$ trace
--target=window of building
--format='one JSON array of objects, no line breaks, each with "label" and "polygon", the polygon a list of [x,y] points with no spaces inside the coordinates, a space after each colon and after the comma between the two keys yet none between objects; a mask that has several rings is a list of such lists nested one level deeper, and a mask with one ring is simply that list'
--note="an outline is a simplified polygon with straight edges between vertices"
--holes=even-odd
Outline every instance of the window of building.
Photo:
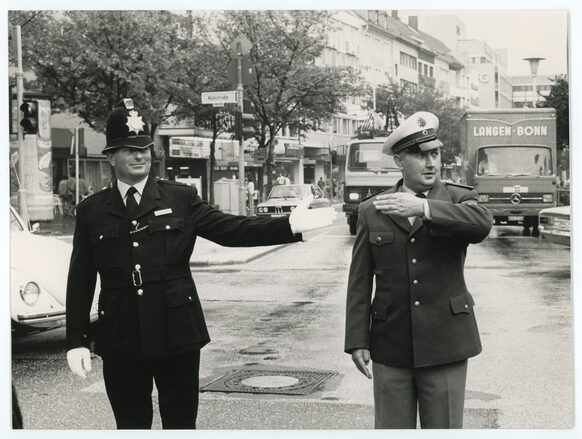
[{"label": "window of building", "polygon": [[395,76],[398,76],[398,64],[395,64]]},{"label": "window of building", "polygon": [[460,26],[458,26],[457,24],[456,29],[456,33],[459,38],[461,34],[461,32]]},{"label": "window of building", "polygon": [[430,66],[429,69],[429,77],[431,77],[432,79],[434,72],[434,70],[432,66]]},{"label": "window of building", "polygon": [[400,52],[400,65],[412,69],[417,70],[417,58],[404,52]]}]

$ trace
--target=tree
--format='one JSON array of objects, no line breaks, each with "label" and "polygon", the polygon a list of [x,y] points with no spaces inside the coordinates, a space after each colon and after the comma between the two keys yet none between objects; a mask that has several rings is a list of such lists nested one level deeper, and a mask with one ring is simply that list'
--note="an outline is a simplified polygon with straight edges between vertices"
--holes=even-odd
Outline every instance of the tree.
[{"label": "tree", "polygon": [[209,203],[214,204],[214,190],[213,186],[214,176],[216,140],[221,133],[231,130],[233,107],[216,107],[201,103],[201,93],[206,92],[229,90],[231,86],[228,79],[227,68],[230,59],[228,50],[224,47],[209,33],[204,25],[204,17],[198,16],[194,17],[190,12],[186,18],[186,27],[192,36],[186,43],[179,59],[174,59],[173,63],[182,74],[174,83],[169,85],[175,108],[172,114],[179,119],[193,119],[196,125],[207,129],[212,133],[209,159]]},{"label": "tree", "polygon": [[23,59],[25,70],[32,70],[36,75],[40,90],[51,97],[53,110],[64,110],[77,114],[91,127],[99,131],[104,131],[106,116],[121,98],[131,97],[150,122],[152,135],[161,121],[167,116],[167,109],[172,100],[168,85],[182,75],[170,61],[178,57],[187,35],[182,18],[167,11],[119,11],[67,11],[19,12],[10,14],[10,24],[22,24],[22,35]]},{"label": "tree", "polygon": [[253,105],[260,127],[257,137],[259,148],[267,148],[266,169],[269,189],[272,185],[275,137],[284,125],[293,125],[301,132],[315,130],[320,123],[329,119],[342,109],[342,99],[359,93],[360,78],[353,69],[317,66],[315,61],[322,53],[328,32],[332,26],[331,14],[326,11],[226,11],[224,20],[218,28],[226,43],[243,34],[251,43],[248,59],[253,72],[250,82],[245,84],[244,93]]},{"label": "tree", "polygon": [[545,99],[545,101],[541,106],[554,108],[556,110],[557,128],[557,142],[559,147],[563,149],[569,147],[569,83],[567,75],[558,75],[552,80],[554,83],[551,88],[550,93]]},{"label": "tree", "polygon": [[[389,102],[391,98],[396,111],[406,118],[419,111],[427,111],[436,115],[439,120],[439,127],[436,133],[443,144],[441,152],[443,164],[449,164],[454,162],[455,158],[460,152],[460,120],[464,111],[457,107],[455,100],[447,97],[438,89],[425,85],[420,85],[416,87],[409,86],[401,87],[392,81],[377,88],[376,93],[376,105],[377,111],[386,117]],[[372,102],[367,105],[372,108]]]}]

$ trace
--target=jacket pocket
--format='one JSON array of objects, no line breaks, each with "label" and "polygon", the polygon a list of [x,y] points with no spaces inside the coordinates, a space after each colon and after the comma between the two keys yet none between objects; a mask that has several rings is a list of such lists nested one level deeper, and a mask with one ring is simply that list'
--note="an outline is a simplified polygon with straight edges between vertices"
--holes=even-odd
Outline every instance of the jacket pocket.
[{"label": "jacket pocket", "polygon": [[116,256],[118,252],[116,248],[118,237],[119,239],[119,224],[111,224],[96,230],[91,231],[89,236],[96,267],[101,268],[111,266],[116,266],[120,265],[117,257]]},{"label": "jacket pocket", "polygon": [[119,301],[117,296],[111,296],[101,295],[99,299],[98,308],[98,316],[95,346],[95,351],[100,355],[104,356],[120,352],[121,346],[121,338],[119,314]]},{"label": "jacket pocket", "polygon": [[151,260],[154,265],[161,265],[179,263],[183,252],[179,247],[184,244],[184,218],[178,217],[165,216],[158,218],[151,218],[148,222],[148,235],[153,248],[158,250],[153,252],[150,256]]},{"label": "jacket pocket", "polygon": [[467,293],[462,295],[451,298],[449,300],[452,312],[455,314],[459,314],[463,313],[470,314],[474,306],[474,301],[470,293]]},{"label": "jacket pocket", "polygon": [[208,337],[204,318],[199,300],[195,289],[193,285],[187,283],[168,288],[165,293],[167,306],[169,346],[171,350],[177,350],[205,342]]},{"label": "jacket pocket", "polygon": [[372,319],[377,320],[385,320],[387,319],[388,311],[388,306],[386,303],[380,302],[375,300],[372,305],[371,311],[371,315]]},{"label": "jacket pocket", "polygon": [[393,247],[395,236],[394,232],[378,231],[369,231],[369,242],[376,268],[381,269],[391,269],[394,265],[394,256],[395,258]]}]

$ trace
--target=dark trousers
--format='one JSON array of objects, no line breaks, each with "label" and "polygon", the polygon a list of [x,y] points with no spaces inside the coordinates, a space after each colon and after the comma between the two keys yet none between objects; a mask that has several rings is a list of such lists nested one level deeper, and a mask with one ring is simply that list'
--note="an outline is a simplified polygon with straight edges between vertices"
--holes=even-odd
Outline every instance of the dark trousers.
[{"label": "dark trousers", "polygon": [[152,399],[153,381],[158,389],[159,406],[163,429],[195,429],[198,406],[199,384],[199,372],[200,350],[170,357],[157,359],[123,360],[116,358],[103,358],[103,373],[106,390],[116,421],[118,429],[151,429],[153,416]]},{"label": "dark trousers", "polygon": [[467,368],[467,359],[457,362],[437,366],[418,368],[404,368],[392,367],[376,363],[372,365],[375,409],[375,428],[380,429],[415,429],[417,424],[417,410],[420,417],[421,428],[456,429],[462,428]]}]

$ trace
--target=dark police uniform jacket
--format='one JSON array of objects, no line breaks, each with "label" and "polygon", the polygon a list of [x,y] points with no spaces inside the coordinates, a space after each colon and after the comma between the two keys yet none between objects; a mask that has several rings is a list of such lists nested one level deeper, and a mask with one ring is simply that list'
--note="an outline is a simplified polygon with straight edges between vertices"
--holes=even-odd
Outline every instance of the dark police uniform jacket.
[{"label": "dark police uniform jacket", "polygon": [[84,346],[89,348],[90,336],[89,315],[98,271],[101,280],[95,350],[100,356],[114,356],[122,358],[142,358],[163,357],[201,348],[210,341],[202,310],[190,269],[189,262],[196,238],[200,236],[225,246],[255,246],[294,242],[302,239],[301,234],[293,235],[287,217],[271,219],[229,215],[216,210],[200,199],[195,189],[183,184],[148,178],[133,222],[127,215],[125,206],[116,185],[93,195],[79,204],[67,285],[67,349]]},{"label": "dark police uniform jacket", "polygon": [[[480,353],[481,345],[473,309],[474,301],[465,284],[463,270],[468,244],[481,242],[488,234],[492,226],[492,217],[488,210],[478,204],[476,191],[468,187],[437,182],[427,195],[431,220],[417,218],[412,226],[406,217],[385,214],[375,209],[372,198],[361,203],[348,283],[345,346],[345,351],[349,353],[358,348],[370,350],[372,361],[396,367],[420,367],[438,365],[465,359]],[[383,193],[393,193],[401,190],[402,179],[397,185]],[[374,279],[376,285],[374,299],[372,293]]]}]

